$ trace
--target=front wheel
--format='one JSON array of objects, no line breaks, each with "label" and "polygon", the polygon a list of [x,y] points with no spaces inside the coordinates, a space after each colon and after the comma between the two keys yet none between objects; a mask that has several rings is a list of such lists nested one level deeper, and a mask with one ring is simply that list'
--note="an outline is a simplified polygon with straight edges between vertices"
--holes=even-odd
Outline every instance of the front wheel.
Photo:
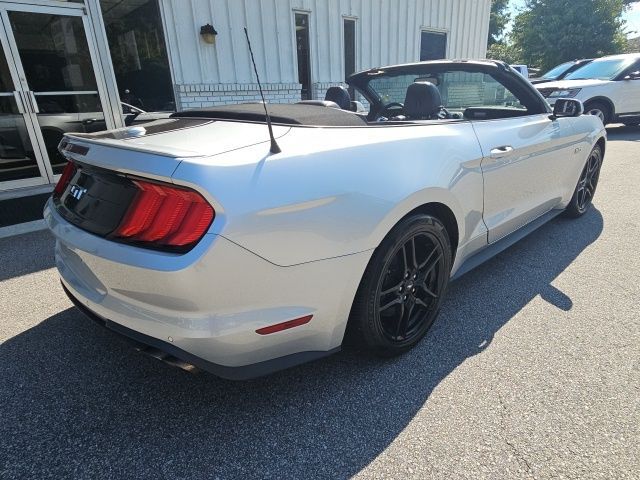
[{"label": "front wheel", "polygon": [[597,187],[602,161],[602,151],[600,146],[595,146],[591,152],[583,169],[571,200],[565,211],[566,216],[573,218],[581,217],[587,211],[590,206]]},{"label": "front wheel", "polygon": [[391,231],[374,253],[364,275],[357,293],[350,319],[350,335],[355,341],[376,354],[388,357],[403,353],[417,344],[424,336],[435,320],[448,285],[452,257],[449,237],[443,224],[435,217],[421,214],[406,218]]},{"label": "front wheel", "polygon": [[584,113],[590,115],[597,116],[602,122],[606,126],[611,120],[612,111],[606,103],[598,101],[593,102],[587,102],[584,107]]}]

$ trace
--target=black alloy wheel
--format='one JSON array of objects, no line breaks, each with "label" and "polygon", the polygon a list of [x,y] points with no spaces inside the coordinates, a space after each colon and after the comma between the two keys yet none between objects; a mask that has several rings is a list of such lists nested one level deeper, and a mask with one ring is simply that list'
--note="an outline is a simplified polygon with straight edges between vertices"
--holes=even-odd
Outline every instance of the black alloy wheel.
[{"label": "black alloy wheel", "polygon": [[367,348],[382,356],[392,356],[405,352],[416,344],[426,333],[435,321],[448,284],[451,266],[451,249],[447,233],[442,223],[436,218],[426,215],[416,215],[406,219],[394,228],[373,255],[362,282],[354,305],[351,321],[359,341]]},{"label": "black alloy wheel", "polygon": [[583,169],[571,200],[566,210],[566,214],[571,217],[578,217],[584,214],[588,209],[594,197],[599,178],[602,161],[602,151],[599,146],[595,146],[591,152],[587,160]]}]

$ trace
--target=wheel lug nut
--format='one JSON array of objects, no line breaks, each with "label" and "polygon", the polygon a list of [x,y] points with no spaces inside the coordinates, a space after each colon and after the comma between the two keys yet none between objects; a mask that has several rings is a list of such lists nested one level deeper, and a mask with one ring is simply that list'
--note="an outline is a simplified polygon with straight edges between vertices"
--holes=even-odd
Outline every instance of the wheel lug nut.
[{"label": "wheel lug nut", "polygon": [[413,277],[413,279],[416,279],[417,278],[417,274],[414,274]]},{"label": "wheel lug nut", "polygon": [[405,295],[403,298],[403,300],[407,300],[407,296]]},{"label": "wheel lug nut", "polygon": [[411,291],[413,292],[411,293],[415,293],[416,289],[415,287],[414,288],[413,287]]}]

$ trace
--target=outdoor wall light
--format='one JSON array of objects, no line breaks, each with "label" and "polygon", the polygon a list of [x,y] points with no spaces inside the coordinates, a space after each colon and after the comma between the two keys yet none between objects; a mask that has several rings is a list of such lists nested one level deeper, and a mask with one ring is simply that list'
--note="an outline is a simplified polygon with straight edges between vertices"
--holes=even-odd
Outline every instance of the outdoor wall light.
[{"label": "outdoor wall light", "polygon": [[200,33],[204,42],[208,44],[215,44],[215,40],[218,33],[215,29],[211,24],[205,24],[207,25],[201,26]]}]

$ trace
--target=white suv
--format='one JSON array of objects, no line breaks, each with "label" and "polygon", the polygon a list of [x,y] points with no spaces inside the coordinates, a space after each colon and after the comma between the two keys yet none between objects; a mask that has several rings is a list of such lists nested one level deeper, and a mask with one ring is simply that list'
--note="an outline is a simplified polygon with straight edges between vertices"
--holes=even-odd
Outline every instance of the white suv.
[{"label": "white suv", "polygon": [[640,54],[624,54],[599,58],[567,75],[563,80],[534,85],[552,106],[557,98],[573,98],[583,101],[585,113],[598,116],[605,125],[615,121],[634,126],[640,124]]}]

